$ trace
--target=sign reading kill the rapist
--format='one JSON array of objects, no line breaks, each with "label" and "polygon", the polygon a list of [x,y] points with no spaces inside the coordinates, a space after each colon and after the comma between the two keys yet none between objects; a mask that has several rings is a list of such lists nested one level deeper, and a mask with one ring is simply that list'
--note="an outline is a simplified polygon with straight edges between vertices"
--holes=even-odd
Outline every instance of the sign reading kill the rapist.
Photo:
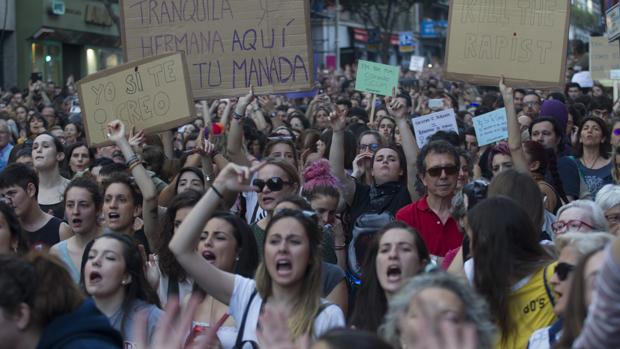
[{"label": "sign reading kill the rapist", "polygon": [[507,83],[514,86],[545,88],[564,86],[570,7],[570,0],[451,0],[450,8],[445,71],[447,79],[463,80],[476,84],[496,86],[500,77],[505,76]]},{"label": "sign reading kill the rapist", "polygon": [[81,106],[82,117],[86,131],[87,143],[91,146],[107,143],[107,124],[116,119],[122,120],[129,129],[134,126],[139,130],[144,129],[146,133],[161,131],[175,127],[191,121],[195,112],[190,89],[188,75],[183,52],[167,54],[129,63],[90,75],[78,82],[78,90]]},{"label": "sign reading kill the rapist", "polygon": [[125,57],[129,61],[169,52],[184,51],[186,55],[194,98],[239,96],[247,93],[249,87],[253,84],[256,94],[291,92],[311,89],[313,82],[313,66],[310,34],[309,1],[303,0],[121,0],[123,30],[122,35]]}]

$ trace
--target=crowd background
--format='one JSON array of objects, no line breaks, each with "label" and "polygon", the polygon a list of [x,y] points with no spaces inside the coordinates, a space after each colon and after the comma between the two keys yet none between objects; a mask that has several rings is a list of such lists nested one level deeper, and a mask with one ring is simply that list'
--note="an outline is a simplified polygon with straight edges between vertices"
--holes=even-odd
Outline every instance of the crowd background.
[{"label": "crowd background", "polygon": [[[403,71],[392,96],[381,97],[355,91],[355,65],[336,71],[321,71],[314,89],[306,98],[290,99],[285,95],[255,96],[252,90],[242,97],[197,102],[195,122],[160,134],[146,134],[117,119],[108,125],[109,146],[88,147],[74,82],[70,77],[63,85],[30,80],[28,90],[2,89],[0,106],[0,340],[10,348],[171,348],[175,347],[276,348],[619,348],[620,258],[620,100],[612,101],[610,89],[587,79],[587,59],[577,50],[568,61],[566,86],[561,90],[527,90],[503,84],[486,87],[444,80],[438,65],[420,72]],[[456,113],[459,133],[438,131],[421,150],[417,145],[410,119],[450,108]],[[472,118],[505,106],[510,137],[495,144],[479,147]]]}]

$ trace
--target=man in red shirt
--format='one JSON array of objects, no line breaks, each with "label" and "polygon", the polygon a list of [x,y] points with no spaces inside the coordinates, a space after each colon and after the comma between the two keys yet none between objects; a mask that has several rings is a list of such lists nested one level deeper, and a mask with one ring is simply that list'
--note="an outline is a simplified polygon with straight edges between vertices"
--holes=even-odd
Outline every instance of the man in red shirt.
[{"label": "man in red shirt", "polygon": [[456,149],[448,142],[440,140],[431,142],[422,149],[417,160],[417,172],[428,194],[417,201],[402,208],[396,213],[396,219],[403,221],[417,230],[422,236],[431,255],[442,257],[450,250],[458,247],[462,243],[463,235],[459,230],[457,222],[451,217],[452,199],[455,192],[460,164],[459,157]]}]

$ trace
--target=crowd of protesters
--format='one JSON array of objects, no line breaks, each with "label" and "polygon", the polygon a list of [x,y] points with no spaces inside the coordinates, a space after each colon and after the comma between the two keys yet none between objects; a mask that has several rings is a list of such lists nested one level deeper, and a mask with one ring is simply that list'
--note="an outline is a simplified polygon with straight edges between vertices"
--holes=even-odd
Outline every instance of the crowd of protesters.
[{"label": "crowd of protesters", "polygon": [[[354,90],[356,65],[320,74],[315,91],[306,98],[290,99],[285,95],[255,96],[252,89],[242,97],[197,102],[195,122],[158,134],[147,134],[118,119],[107,123],[108,145],[89,146],[72,77],[63,86],[31,80],[27,90],[11,89],[2,93],[0,116],[0,340],[8,348],[369,348],[620,348],[620,151],[620,100],[612,101],[609,88],[572,77],[585,67],[572,64],[564,90],[529,90],[507,85],[501,78],[496,86],[482,87],[444,80],[438,67],[419,73],[404,71],[392,96],[376,96]],[[448,109],[454,109],[459,132],[438,131],[419,149],[410,119]],[[506,107],[508,139],[480,147],[472,121],[476,116]]]}]

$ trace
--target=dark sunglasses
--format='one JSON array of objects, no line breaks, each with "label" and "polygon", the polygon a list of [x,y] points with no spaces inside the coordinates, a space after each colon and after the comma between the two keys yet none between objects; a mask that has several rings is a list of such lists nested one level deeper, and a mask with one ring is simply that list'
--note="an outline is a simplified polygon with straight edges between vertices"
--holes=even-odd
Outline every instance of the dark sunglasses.
[{"label": "dark sunglasses", "polygon": [[377,143],[374,143],[370,144],[361,144],[360,143],[359,148],[361,151],[365,151],[368,150],[372,152],[376,152],[379,148],[381,146]]},{"label": "dark sunglasses", "polygon": [[447,176],[451,176],[457,174],[459,170],[459,168],[455,165],[450,165],[452,166],[447,166],[435,167],[427,169],[426,172],[428,174],[432,177],[437,177],[441,176],[442,172],[446,171],[445,172]]},{"label": "dark sunglasses", "polygon": [[257,187],[259,192],[263,190],[266,185],[271,191],[279,191],[283,189],[284,185],[289,185],[293,184],[292,182],[288,182],[279,177],[273,177],[266,180],[267,181],[260,179],[254,179],[252,183],[252,185]]},{"label": "dark sunglasses", "polygon": [[567,263],[561,262],[556,265],[555,269],[555,273],[558,277],[560,281],[565,281],[567,278],[570,272],[572,272],[575,268],[575,266]]}]

